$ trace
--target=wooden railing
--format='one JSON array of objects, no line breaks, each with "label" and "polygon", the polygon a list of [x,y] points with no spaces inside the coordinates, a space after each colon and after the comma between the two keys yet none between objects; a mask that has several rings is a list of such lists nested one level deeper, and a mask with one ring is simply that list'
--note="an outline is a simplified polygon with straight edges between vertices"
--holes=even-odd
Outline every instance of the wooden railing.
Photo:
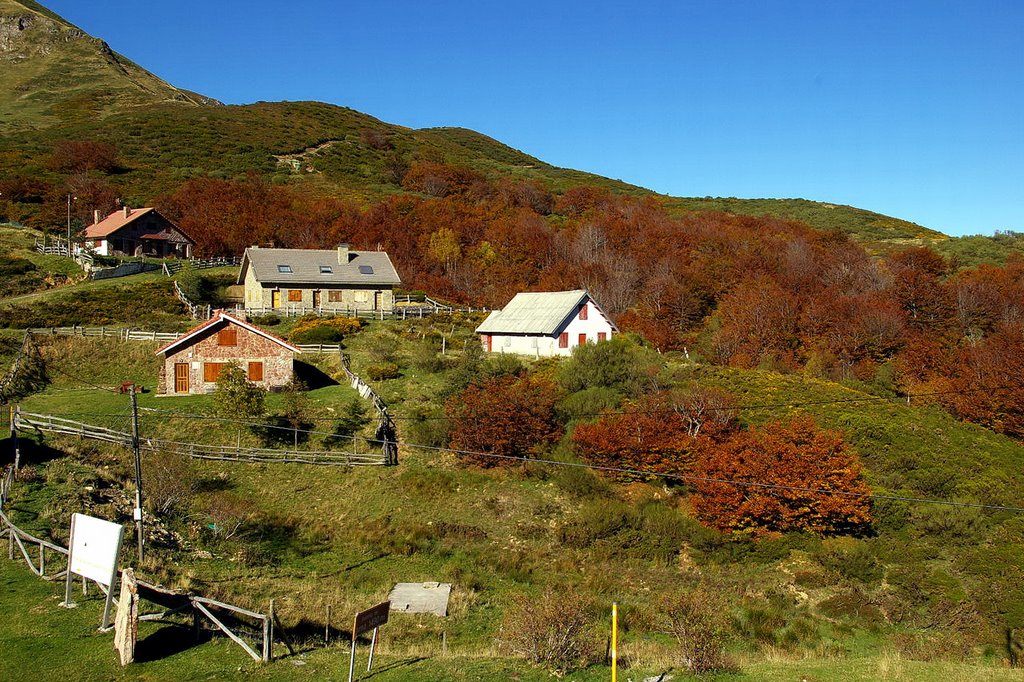
[{"label": "wooden railing", "polygon": [[[353,448],[351,452],[327,450],[294,450],[244,447],[227,445],[184,442],[147,438],[140,441],[141,448],[152,451],[173,452],[196,459],[254,463],[304,464],[327,466],[377,466],[394,463],[388,460],[387,452],[355,452],[356,438],[351,438]],[[132,443],[132,434],[50,415],[25,412],[15,407],[13,415],[14,429],[76,436],[130,447]]]},{"label": "wooden railing", "polygon": [[173,290],[178,299],[185,305],[193,319],[202,320],[206,320],[210,319],[212,312],[212,307],[209,305],[203,306],[193,303],[184,293],[175,279],[173,282]]},{"label": "wooden railing", "polygon": [[236,256],[232,257],[222,257],[206,259],[196,259],[165,261],[163,264],[163,270],[164,274],[170,277],[184,269],[206,269],[215,267],[236,266],[240,265],[241,261],[241,257]]}]

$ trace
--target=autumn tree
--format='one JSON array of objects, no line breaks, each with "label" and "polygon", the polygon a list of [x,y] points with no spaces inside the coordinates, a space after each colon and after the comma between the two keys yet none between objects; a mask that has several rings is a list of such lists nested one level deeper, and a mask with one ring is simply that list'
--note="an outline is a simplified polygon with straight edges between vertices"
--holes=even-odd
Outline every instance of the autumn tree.
[{"label": "autumn tree", "polygon": [[530,458],[561,437],[562,428],[555,415],[556,386],[547,379],[525,374],[498,377],[471,384],[462,392],[448,400],[445,407],[446,414],[450,421],[450,435],[452,448],[472,452],[491,453],[500,457],[470,454],[461,455],[465,461],[485,467],[491,467],[511,463],[505,458]]},{"label": "autumn tree", "polygon": [[49,165],[56,171],[80,173],[78,172],[97,171],[104,173],[111,173],[119,169],[118,153],[115,145],[108,143],[91,140],[62,140],[55,144]]},{"label": "autumn tree", "polygon": [[571,435],[576,453],[586,462],[600,467],[628,470],[619,472],[611,471],[611,476],[625,480],[652,478],[659,474],[686,471],[694,464],[699,448],[699,436],[707,439],[710,433],[727,429],[736,415],[732,408],[718,409],[732,403],[730,396],[724,392],[707,389],[698,389],[683,393],[663,393],[647,396],[640,401],[628,403],[621,411],[608,413],[593,422],[578,424]]},{"label": "autumn tree", "polygon": [[785,423],[774,422],[735,433],[723,442],[710,444],[701,451],[692,484],[694,491],[691,498],[694,510],[703,523],[727,531],[757,534],[805,530],[826,534],[864,532],[871,522],[868,485],[863,480],[859,459],[838,432],[819,429],[810,417],[797,417]]}]

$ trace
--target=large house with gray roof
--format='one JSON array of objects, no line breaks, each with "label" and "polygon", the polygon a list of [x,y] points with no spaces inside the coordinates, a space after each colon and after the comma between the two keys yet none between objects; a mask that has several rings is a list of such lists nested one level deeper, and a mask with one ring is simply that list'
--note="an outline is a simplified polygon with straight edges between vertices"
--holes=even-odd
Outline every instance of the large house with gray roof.
[{"label": "large house with gray roof", "polygon": [[287,249],[252,247],[245,250],[237,282],[244,287],[244,306],[247,311],[267,311],[294,312],[315,311],[346,313],[362,311],[391,311],[394,307],[394,289],[401,281],[386,251],[351,251],[347,245],[341,245],[337,249],[323,250]]},{"label": "large house with gray roof", "polygon": [[484,351],[521,354],[535,357],[569,355],[576,346],[608,340],[618,330],[585,289],[559,292],[541,292],[519,293],[501,310],[493,311],[477,329]]}]

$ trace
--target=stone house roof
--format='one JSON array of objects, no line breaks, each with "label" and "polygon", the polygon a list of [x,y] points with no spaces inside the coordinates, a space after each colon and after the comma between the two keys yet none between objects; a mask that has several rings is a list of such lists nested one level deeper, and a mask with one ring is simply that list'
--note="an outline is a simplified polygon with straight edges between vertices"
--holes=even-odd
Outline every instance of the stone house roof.
[{"label": "stone house roof", "polygon": [[336,285],[376,287],[401,285],[401,280],[387,253],[382,251],[353,251],[343,246],[332,250],[287,249],[252,247],[246,249],[242,261],[237,283],[243,284],[250,269],[258,282],[264,285]]}]

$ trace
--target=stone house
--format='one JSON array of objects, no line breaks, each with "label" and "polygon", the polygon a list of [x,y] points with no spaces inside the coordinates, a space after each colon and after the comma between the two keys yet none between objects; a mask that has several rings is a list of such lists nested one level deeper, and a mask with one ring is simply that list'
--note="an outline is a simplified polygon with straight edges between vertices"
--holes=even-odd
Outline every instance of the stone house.
[{"label": "stone house", "polygon": [[493,311],[476,330],[485,351],[521,354],[535,357],[569,355],[574,347],[606,340],[619,331],[585,289],[559,292],[541,292],[519,293],[501,310]]},{"label": "stone house", "polygon": [[84,248],[102,256],[124,255],[135,256],[190,258],[196,242],[181,230],[178,226],[151,207],[133,209],[126,206],[100,220],[99,210],[94,213],[94,223],[84,230]]},{"label": "stone house", "polygon": [[220,373],[229,363],[234,363],[246,372],[249,381],[268,390],[281,389],[293,379],[295,354],[302,351],[283,340],[248,323],[218,310],[210,320],[198,326],[156,351],[163,359],[157,393],[170,395],[213,393]]},{"label": "stone house", "polygon": [[323,250],[288,249],[250,247],[244,252],[237,283],[244,286],[244,306],[246,310],[263,312],[272,310],[337,312],[378,311],[391,312],[394,307],[394,289],[402,283],[386,251],[351,251],[347,245],[340,245],[337,249]]}]

